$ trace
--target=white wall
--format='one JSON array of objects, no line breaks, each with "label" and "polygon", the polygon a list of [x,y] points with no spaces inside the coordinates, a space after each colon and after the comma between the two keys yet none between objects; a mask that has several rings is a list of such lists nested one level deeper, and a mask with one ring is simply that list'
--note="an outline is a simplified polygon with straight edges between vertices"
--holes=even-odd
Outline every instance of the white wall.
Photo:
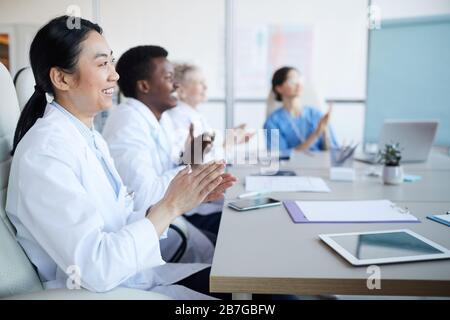
[{"label": "white wall", "polygon": [[[127,1],[119,0],[99,0],[100,23],[112,48],[118,56],[130,47],[141,44],[158,44],[168,48],[172,60],[188,60],[203,66],[210,87],[209,94],[213,97],[223,97],[224,56],[223,51],[224,0],[162,0],[158,1],[136,0]],[[236,26],[278,24],[292,25],[301,24],[310,24],[314,26],[316,34],[314,45],[314,74],[313,79],[326,97],[365,98],[365,62],[366,32],[364,25],[366,1],[352,0],[335,1],[331,0],[302,1],[296,0],[273,1],[246,0],[236,2]],[[73,4],[79,6],[83,17],[89,19],[93,18],[92,0],[0,0],[0,24],[13,24],[42,25],[53,17],[64,14],[69,6]]]},{"label": "white wall", "polygon": [[[224,38],[224,0],[175,0],[157,1],[135,0],[130,1],[110,0],[99,0],[100,22],[106,38],[117,57],[130,47],[143,44],[158,44],[168,49],[170,59],[194,62],[203,67],[209,86],[209,96],[216,98],[224,96]],[[313,25],[315,34],[313,63],[314,79],[321,94],[326,97],[357,98],[364,98],[365,88],[365,56],[366,36],[364,25],[366,2],[359,0],[346,0],[337,4],[332,0],[302,1],[296,0],[272,1],[245,0],[236,2],[236,27],[273,24],[280,25],[290,25],[305,24]],[[65,13],[68,6],[74,4],[79,6],[83,17],[89,19],[93,18],[92,1],[21,0],[13,1],[0,0],[0,21],[5,24],[34,24],[36,27],[43,24],[53,17]],[[235,109],[235,123],[247,122],[249,127],[260,128],[264,120],[265,106],[236,104]],[[224,128],[224,105],[220,103],[207,104],[201,108],[214,127],[220,130]],[[264,89],[261,96],[265,97],[268,89]]]},{"label": "white wall", "polygon": [[67,9],[71,5],[76,5],[80,7],[82,16],[88,19],[92,19],[92,7],[91,0],[10,0],[0,0],[0,23],[9,24],[9,23],[16,24],[37,24],[41,25],[53,18],[59,15],[65,14]]},{"label": "white wall", "polygon": [[[311,28],[313,32],[312,61],[310,80],[314,85],[316,90],[322,98],[359,99],[365,99],[366,87],[367,23],[368,2],[363,0],[343,0],[339,1],[327,0],[304,1],[294,0],[279,1],[275,0],[248,0],[244,1],[236,1],[236,28],[255,27],[266,25],[302,26]],[[364,104],[341,105],[337,104],[334,109],[331,121],[339,141],[359,141],[363,138],[364,118]],[[265,103],[251,105],[235,104],[235,125],[245,121],[250,127],[261,128],[265,120]],[[273,70],[266,77],[267,86],[262,91],[259,97],[266,97],[269,90],[271,77]],[[326,106],[316,106],[324,110]]]},{"label": "white wall", "polygon": [[[170,59],[194,62],[203,67],[209,86],[209,96],[216,98],[224,96],[224,56],[223,52],[224,8],[224,0],[129,0],[99,0],[100,23],[105,32],[105,36],[117,57],[130,47],[142,44],[158,44],[168,49]],[[366,77],[367,31],[366,25],[367,11],[367,0],[317,0],[313,1],[299,0],[247,0],[243,1],[237,0],[235,10],[235,22],[237,28],[248,26],[268,25],[312,25],[314,30],[314,53],[312,62],[313,78],[319,92],[326,98],[365,98]],[[0,31],[3,26],[40,26],[53,17],[65,13],[68,6],[74,4],[79,6],[83,17],[89,19],[93,19],[93,5],[91,0],[0,0]],[[373,0],[372,4],[380,6],[382,19],[450,13],[450,0]],[[362,125],[364,121],[364,105],[342,105],[335,107],[332,122],[339,137],[346,140],[362,138]],[[235,123],[247,122],[250,127],[260,128],[264,119],[264,105],[247,105],[235,104]],[[223,129],[225,112],[223,103],[210,103],[201,108],[214,127]],[[27,50],[22,49],[16,54],[20,61],[26,59]],[[267,91],[260,96],[265,97]]]},{"label": "white wall", "polygon": [[238,28],[242,26],[273,25],[283,25],[292,26],[301,25],[312,26],[314,34],[313,51],[312,80],[317,86],[325,97],[332,98],[365,98],[365,82],[367,35],[366,21],[367,1],[361,0],[316,0],[312,1],[290,0],[266,0],[262,1],[256,0],[248,0],[244,1],[236,1],[236,24]]},{"label": "white wall", "polygon": [[22,67],[29,65],[28,53],[31,42],[37,30],[44,24],[54,17],[65,14],[69,6],[74,5],[79,6],[83,18],[92,19],[92,7],[91,0],[41,0],[37,1],[33,0],[0,0],[0,33],[5,32],[10,33],[11,72],[13,76]]},{"label": "white wall", "polygon": [[[224,52],[223,48],[224,12],[225,5],[223,0],[176,0],[160,1],[133,0],[132,3],[121,0],[101,1],[100,9],[101,13],[101,24],[104,29],[106,37],[117,58],[130,47],[146,44],[159,45],[169,50],[169,60],[194,63],[202,67],[208,86],[208,96],[216,98],[224,98]],[[223,130],[225,126],[225,109],[223,103],[209,103],[202,106],[201,110],[216,130]]]},{"label": "white wall", "polygon": [[137,45],[147,44],[160,45],[169,50],[169,60],[193,62],[203,67],[209,86],[209,96],[220,97],[224,96],[223,82],[224,66],[223,50],[224,0],[160,0],[156,1],[140,0],[127,1],[119,0],[102,0],[100,6],[102,27],[104,28],[106,38],[109,42],[117,57],[130,48]]},{"label": "white wall", "polygon": [[381,19],[387,19],[404,18],[422,16],[449,14],[450,12],[450,0],[372,0],[372,4],[379,6],[381,13]]}]

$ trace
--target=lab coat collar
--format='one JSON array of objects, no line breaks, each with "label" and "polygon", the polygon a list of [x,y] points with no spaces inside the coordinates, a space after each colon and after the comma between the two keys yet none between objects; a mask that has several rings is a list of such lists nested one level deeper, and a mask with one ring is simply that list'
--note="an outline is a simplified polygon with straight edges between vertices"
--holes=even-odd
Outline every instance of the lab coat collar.
[{"label": "lab coat collar", "polygon": [[125,103],[135,108],[143,117],[149,125],[152,132],[153,138],[157,140],[157,144],[162,148],[170,159],[171,159],[172,148],[171,141],[168,135],[171,132],[166,132],[163,128],[164,124],[170,131],[170,116],[165,112],[162,113],[160,121],[158,121],[156,117],[153,113],[145,104],[138,100],[133,98],[129,98]]},{"label": "lab coat collar", "polygon": [[[65,114],[57,107],[54,104],[48,103],[44,113],[44,117],[56,117],[59,121],[52,122],[64,127],[64,130],[71,130],[71,134],[68,136],[73,137],[72,142],[77,144],[77,146],[84,150],[84,155],[87,159],[90,152],[94,158],[98,162],[97,158],[92,148],[91,143],[87,137],[83,135],[73,120],[69,118],[67,114]],[[95,140],[97,146],[100,151],[105,157],[106,164],[109,168],[111,173],[116,181],[119,181],[119,190],[118,194],[115,193],[112,187],[111,188],[116,201],[119,197],[122,186],[121,179],[116,169],[109,156],[108,148],[100,134],[96,131],[92,129],[92,139]],[[89,129],[86,127],[87,131]],[[105,176],[106,180],[108,178]],[[100,166],[102,165],[98,163]]]},{"label": "lab coat collar", "polygon": [[[95,153],[94,149],[97,148],[101,151],[102,155],[105,156],[108,154],[107,148],[102,141],[101,136],[95,129],[94,127],[91,129],[89,128],[77,118],[69,112],[63,107],[54,101],[48,105],[50,105],[54,108],[60,111],[62,115],[67,119],[78,132],[86,143],[87,146]],[[118,176],[119,178],[118,174],[115,174],[115,170],[111,170],[111,172],[117,180]],[[106,164],[111,168],[111,162]]]},{"label": "lab coat collar", "polygon": [[43,118],[52,117],[56,117],[59,121],[53,121],[54,124],[62,126],[65,130],[69,130],[72,132],[69,137],[73,137],[72,142],[77,144],[79,147],[88,149],[89,147],[88,143],[75,125],[70,119],[54,106],[48,103],[45,110]]},{"label": "lab coat collar", "polygon": [[94,130],[94,126],[93,128],[89,128],[82,122],[72,114],[59,104],[55,101],[53,101],[49,104],[51,105],[63,113],[72,123],[77,129],[90,146],[92,148],[94,148],[94,143],[95,145],[94,138],[95,140]]},{"label": "lab coat collar", "polygon": [[[128,104],[134,107],[146,120],[151,127],[153,129],[157,130],[161,130],[161,126],[160,123],[156,117],[150,109],[145,104],[138,100],[133,98],[128,98],[126,102]],[[161,117],[161,119],[165,116],[164,112]]]},{"label": "lab coat collar", "polygon": [[196,109],[195,109],[184,102],[180,100],[179,99],[177,106],[178,107],[180,111],[189,115],[198,115],[199,113],[200,112]]},{"label": "lab coat collar", "polygon": [[205,132],[211,132],[215,131],[210,127],[204,116],[199,110],[192,107],[180,100],[176,108],[178,113],[183,117],[188,118],[190,122],[194,124],[194,135],[197,136]]}]

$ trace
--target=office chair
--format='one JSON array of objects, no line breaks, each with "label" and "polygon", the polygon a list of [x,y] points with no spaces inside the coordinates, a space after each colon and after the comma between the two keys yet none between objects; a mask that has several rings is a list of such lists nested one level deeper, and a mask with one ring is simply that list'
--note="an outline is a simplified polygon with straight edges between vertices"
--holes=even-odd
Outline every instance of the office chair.
[{"label": "office chair", "polygon": [[16,74],[14,78],[14,83],[17,93],[18,100],[20,111],[24,108],[25,104],[34,92],[35,80],[32,72],[31,67],[27,66],[20,69]]},{"label": "office chair", "polygon": [[181,224],[175,224],[173,223],[168,227],[174,230],[179,236],[181,240],[181,243],[174,253],[173,255],[168,262],[172,262],[175,263],[180,261],[186,250],[187,246],[187,231],[182,229],[184,227],[179,225]]},{"label": "office chair", "polygon": [[4,65],[0,63],[0,189],[0,298],[13,299],[48,300],[57,299],[61,300],[84,299],[99,299],[112,300],[117,299],[152,300],[171,299],[166,296],[158,293],[120,287],[105,293],[94,293],[84,289],[77,290],[61,289],[52,289],[44,290],[34,266],[27,257],[24,251],[15,238],[15,229],[6,215],[5,209],[9,174],[12,157],[10,153],[12,149],[12,142],[15,129],[20,113],[16,94],[12,80],[8,71]]}]

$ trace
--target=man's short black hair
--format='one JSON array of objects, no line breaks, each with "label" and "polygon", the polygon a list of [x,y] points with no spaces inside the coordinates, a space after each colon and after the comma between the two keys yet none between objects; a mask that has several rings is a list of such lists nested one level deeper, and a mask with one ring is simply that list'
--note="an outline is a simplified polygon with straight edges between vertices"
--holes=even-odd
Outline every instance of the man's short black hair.
[{"label": "man's short black hair", "polygon": [[164,48],[157,46],[148,45],[144,46],[140,46],[134,47],[126,51],[119,59],[116,66],[116,70],[120,76],[118,83],[119,87],[123,94],[127,97],[137,98],[136,91],[136,84],[138,80],[149,79],[152,75],[155,69],[155,67],[151,60],[156,58],[167,57],[168,53]]}]

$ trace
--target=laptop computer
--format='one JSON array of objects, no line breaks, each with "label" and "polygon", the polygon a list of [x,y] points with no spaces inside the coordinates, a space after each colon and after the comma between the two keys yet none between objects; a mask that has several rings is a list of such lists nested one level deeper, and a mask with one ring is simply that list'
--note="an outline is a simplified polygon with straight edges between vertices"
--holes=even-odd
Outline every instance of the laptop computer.
[{"label": "laptop computer", "polygon": [[[393,143],[399,143],[402,154],[401,162],[422,162],[427,161],[436,133],[438,125],[438,121],[430,120],[425,121],[417,120],[386,120],[383,125],[383,126],[380,138],[378,142],[378,150],[383,149],[386,144]],[[377,152],[373,153],[365,153],[355,154],[355,160],[373,164],[378,162]]]}]

